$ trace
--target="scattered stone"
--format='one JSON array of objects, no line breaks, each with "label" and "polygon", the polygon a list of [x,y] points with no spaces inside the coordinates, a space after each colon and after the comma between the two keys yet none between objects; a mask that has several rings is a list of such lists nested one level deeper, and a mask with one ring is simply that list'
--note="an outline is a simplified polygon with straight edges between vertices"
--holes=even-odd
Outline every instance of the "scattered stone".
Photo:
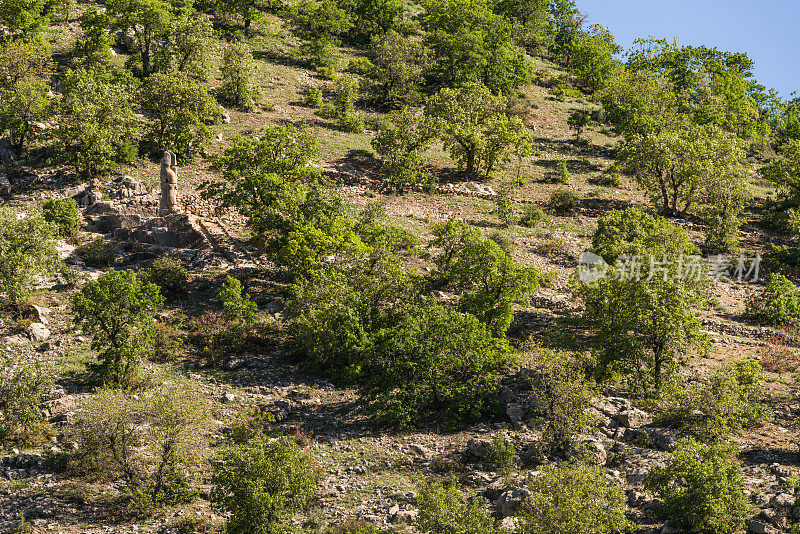
[{"label": "scattered stone", "polygon": [[519,487],[511,487],[510,489],[502,494],[498,500],[498,509],[502,517],[506,517],[514,514],[514,512],[518,510],[522,503],[531,493],[528,489]]},{"label": "scattered stone", "polygon": [[[0,173],[0,196],[5,196],[10,195],[12,191],[11,184],[8,178],[5,173]],[[2,150],[0,147],[0,151]]]},{"label": "scattered stone", "polygon": [[223,403],[230,403],[236,400],[236,395],[232,393],[228,392],[223,395],[223,396],[221,400]]},{"label": "scattered stone", "polygon": [[35,342],[41,342],[45,341],[50,337],[51,333],[49,329],[43,324],[34,322],[27,328],[26,332],[31,340]]}]

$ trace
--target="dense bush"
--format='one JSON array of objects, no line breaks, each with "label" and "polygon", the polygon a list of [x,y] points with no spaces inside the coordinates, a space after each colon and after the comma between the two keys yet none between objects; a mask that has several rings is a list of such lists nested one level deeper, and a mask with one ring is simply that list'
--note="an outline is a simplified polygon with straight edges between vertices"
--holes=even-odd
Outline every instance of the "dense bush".
[{"label": "dense bush", "polygon": [[46,440],[51,432],[39,406],[44,396],[53,382],[52,375],[40,364],[28,362],[11,354],[2,354],[0,358],[0,443],[37,446]]},{"label": "dense bush", "polygon": [[794,325],[800,325],[800,290],[789,280],[781,274],[774,273],[767,276],[765,287],[761,294],[752,298],[748,305],[747,312],[763,323],[771,326]]},{"label": "dense bush", "polygon": [[433,175],[422,168],[424,152],[436,136],[437,130],[435,124],[426,116],[420,112],[410,107],[405,107],[393,113],[391,122],[382,124],[378,129],[378,133],[371,142],[374,149],[384,160],[381,170],[387,177],[392,185],[401,191],[433,182]]},{"label": "dense bush", "polygon": [[254,83],[255,66],[253,62],[253,56],[251,48],[247,44],[240,42],[229,44],[223,55],[223,64],[221,68],[222,78],[222,83],[219,94],[221,99],[230,103],[244,111],[253,111],[258,97],[258,90]]},{"label": "dense bush", "polygon": [[107,266],[111,265],[114,259],[114,242],[108,241],[101,237],[97,237],[80,249],[80,253],[86,263],[91,266]]},{"label": "dense bush", "polygon": [[156,284],[160,289],[162,294],[173,296],[179,295],[185,292],[188,284],[188,273],[185,261],[176,256],[167,254],[157,258],[150,267],[143,274],[141,278],[142,282]]},{"label": "dense bush", "polygon": [[0,208],[0,291],[11,304],[19,304],[27,297],[37,276],[44,276],[53,271],[57,264],[58,258],[55,238],[56,230],[54,225],[48,222],[40,215],[36,214],[20,217],[13,211],[7,208]]},{"label": "dense bush", "polygon": [[73,308],[76,323],[82,326],[92,337],[92,347],[99,352],[99,364],[93,368],[103,382],[127,387],[131,385],[136,376],[141,358],[152,350],[153,313],[162,305],[164,300],[155,284],[141,282],[132,271],[116,271],[112,270],[95,280],[87,283],[81,291],[73,297]]},{"label": "dense bush", "polygon": [[743,429],[757,425],[769,417],[768,408],[761,404],[763,392],[762,384],[763,372],[760,364],[753,360],[741,360],[724,366],[718,370],[705,381],[676,385],[674,390],[665,400],[660,418],[663,423],[679,427],[694,434],[702,439],[711,441],[724,438]]},{"label": "dense bush", "polygon": [[586,371],[574,357],[534,347],[529,350],[533,355],[533,367],[529,379],[533,404],[539,407],[536,415],[542,427],[542,442],[550,454],[562,454],[572,452],[575,447],[575,440],[581,434],[588,433],[593,422],[589,414],[590,403],[595,393],[594,386],[586,377]]},{"label": "dense bush", "polygon": [[250,324],[254,322],[258,319],[257,304],[252,301],[247,293],[243,293],[243,288],[241,282],[233,277],[227,276],[217,296],[221,302],[225,316],[228,321],[235,321]]},{"label": "dense bush", "polygon": [[733,444],[718,442],[711,445],[702,444],[689,439],[678,441],[672,457],[665,467],[657,467],[652,470],[648,484],[664,502],[663,514],[671,525],[690,533],[705,534],[726,534],[740,529],[750,509],[743,493],[744,487],[740,466],[734,455],[735,451]]},{"label": "dense bush", "polygon": [[423,532],[433,534],[497,534],[501,532],[496,523],[488,511],[488,501],[482,497],[476,497],[468,499],[453,485],[445,486],[437,482],[424,482],[419,485],[419,526]]},{"label": "dense bush", "polygon": [[320,479],[320,471],[310,454],[302,449],[290,438],[271,439],[259,434],[245,444],[228,447],[214,463],[212,501],[217,509],[230,514],[227,524],[227,532],[234,534],[275,534],[293,532],[290,521],[294,513],[302,509],[315,494],[315,488]]},{"label": "dense bush", "polygon": [[500,378],[510,365],[509,346],[507,340],[493,338],[488,329],[473,316],[428,303],[411,310],[397,327],[378,332],[370,358],[364,362],[364,375],[367,383],[360,391],[370,405],[369,410],[381,419],[397,428],[408,428],[431,422],[437,422],[446,427],[456,427],[475,420],[496,408]]},{"label": "dense bush", "polygon": [[536,267],[521,267],[493,240],[483,237],[477,229],[465,223],[451,219],[444,223],[437,224],[434,229],[435,238],[430,245],[441,251],[434,259],[438,269],[439,277],[461,291],[460,304],[462,310],[475,316],[489,326],[495,335],[505,335],[513,319],[513,303],[528,303],[528,295],[540,286],[543,280]]},{"label": "dense bush", "polygon": [[519,532],[523,534],[619,534],[632,531],[634,526],[626,519],[626,496],[621,487],[610,484],[602,468],[591,465],[564,463],[553,466],[548,466],[527,482],[531,493],[523,502],[519,515],[520,525]]},{"label": "dense bush", "polygon": [[540,207],[533,205],[528,205],[519,220],[519,225],[529,228],[535,227],[547,220],[547,215]]},{"label": "dense bush", "polygon": [[79,208],[74,199],[70,198],[64,198],[60,199],[50,199],[44,202],[43,207],[43,216],[45,221],[55,224],[57,226],[59,234],[64,237],[74,236],[80,228],[82,221]]},{"label": "dense bush", "polygon": [[548,206],[554,213],[562,215],[574,213],[581,205],[581,199],[579,195],[571,190],[561,188],[554,191],[551,195],[548,204]]},{"label": "dense bush", "polygon": [[495,436],[492,441],[488,449],[486,459],[495,464],[502,473],[507,473],[511,470],[517,450],[514,444],[504,436]]},{"label": "dense bush", "polygon": [[153,389],[132,394],[120,390],[102,389],[83,405],[69,434],[79,444],[73,467],[87,475],[106,480],[121,479],[139,504],[170,505],[188,501],[195,495],[189,488],[190,479],[187,474],[191,467],[197,464],[206,456],[209,415],[206,397],[191,383],[182,379],[173,379]]}]

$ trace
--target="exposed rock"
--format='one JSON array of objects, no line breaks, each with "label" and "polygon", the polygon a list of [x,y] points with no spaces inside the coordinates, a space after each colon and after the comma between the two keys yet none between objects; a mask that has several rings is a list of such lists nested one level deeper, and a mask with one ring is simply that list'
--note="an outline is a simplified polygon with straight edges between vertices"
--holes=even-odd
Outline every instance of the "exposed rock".
[{"label": "exposed rock", "polygon": [[608,458],[608,454],[605,447],[601,441],[595,438],[587,438],[581,442],[582,447],[586,454],[588,454],[596,464],[602,467],[606,465]]},{"label": "exposed rock", "polygon": [[778,530],[771,525],[765,522],[757,520],[747,520],[747,531],[752,534],[777,534]]},{"label": "exposed rock", "polygon": [[501,495],[497,503],[499,513],[502,517],[506,517],[512,515],[518,510],[522,503],[531,493],[528,489],[519,487],[512,487]]},{"label": "exposed rock", "polygon": [[47,325],[48,321],[47,317],[51,314],[51,310],[47,308],[36,305],[31,305],[29,310],[34,317],[35,321]]},{"label": "exposed rock", "polygon": [[31,340],[37,342],[42,342],[46,340],[50,337],[51,333],[49,329],[45,325],[41,323],[33,323],[27,328],[26,332]]},{"label": "exposed rock", "polygon": [[466,455],[472,458],[480,460],[485,458],[488,454],[492,441],[485,439],[473,438],[468,441]]},{"label": "exposed rock", "polygon": [[119,240],[127,240],[150,244],[162,247],[186,249],[210,249],[211,245],[197,222],[195,216],[184,214],[171,214],[164,217],[159,217],[147,221],[139,227],[131,231],[124,229],[115,230],[114,237]]}]

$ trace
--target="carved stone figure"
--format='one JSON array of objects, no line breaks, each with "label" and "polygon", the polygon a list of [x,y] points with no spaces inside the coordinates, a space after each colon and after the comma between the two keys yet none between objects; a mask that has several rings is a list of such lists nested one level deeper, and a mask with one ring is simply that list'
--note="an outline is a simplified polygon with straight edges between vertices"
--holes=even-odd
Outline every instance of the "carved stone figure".
[{"label": "carved stone figure", "polygon": [[159,209],[159,216],[164,216],[177,211],[177,159],[175,154],[170,151],[166,151],[161,161],[161,170],[160,174],[161,188],[161,195]]}]

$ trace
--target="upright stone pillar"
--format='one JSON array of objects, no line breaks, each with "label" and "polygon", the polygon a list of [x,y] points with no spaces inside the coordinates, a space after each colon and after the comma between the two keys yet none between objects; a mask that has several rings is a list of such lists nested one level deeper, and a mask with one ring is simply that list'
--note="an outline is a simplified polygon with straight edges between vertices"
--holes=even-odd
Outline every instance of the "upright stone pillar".
[{"label": "upright stone pillar", "polygon": [[159,208],[159,216],[164,216],[177,211],[177,159],[175,154],[170,151],[166,151],[161,161],[161,170],[160,174],[161,188],[161,194]]}]

